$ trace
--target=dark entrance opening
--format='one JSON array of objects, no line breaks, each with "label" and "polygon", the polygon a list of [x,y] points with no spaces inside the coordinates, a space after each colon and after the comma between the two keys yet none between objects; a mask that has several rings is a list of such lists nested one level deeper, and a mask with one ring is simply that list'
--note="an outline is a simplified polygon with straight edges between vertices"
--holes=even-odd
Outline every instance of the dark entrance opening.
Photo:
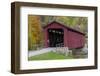
[{"label": "dark entrance opening", "polygon": [[48,29],[48,33],[49,41],[49,47],[63,47],[64,45],[64,33],[63,29]]}]

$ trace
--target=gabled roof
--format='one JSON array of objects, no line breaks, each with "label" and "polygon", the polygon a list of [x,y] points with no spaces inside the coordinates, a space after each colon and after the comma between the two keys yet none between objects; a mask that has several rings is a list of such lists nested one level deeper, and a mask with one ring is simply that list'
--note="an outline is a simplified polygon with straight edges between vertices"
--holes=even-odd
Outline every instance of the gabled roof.
[{"label": "gabled roof", "polygon": [[85,35],[85,33],[79,31],[70,27],[66,26],[65,25],[55,21],[52,22],[48,24],[46,25],[48,26],[44,26],[44,29],[50,26],[54,23],[58,24],[63,27],[73,31],[79,33],[83,35]]}]

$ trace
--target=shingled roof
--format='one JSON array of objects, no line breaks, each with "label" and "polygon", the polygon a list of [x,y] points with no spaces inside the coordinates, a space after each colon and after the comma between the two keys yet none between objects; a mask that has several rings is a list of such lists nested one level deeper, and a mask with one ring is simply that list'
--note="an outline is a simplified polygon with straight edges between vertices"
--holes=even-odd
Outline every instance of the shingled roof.
[{"label": "shingled roof", "polygon": [[58,24],[63,27],[73,31],[79,33],[83,35],[85,35],[85,33],[79,31],[70,27],[66,26],[65,25],[60,23],[56,21],[54,21],[48,24],[46,25],[48,26],[44,26],[44,29],[48,27],[49,26],[50,26],[54,23]]}]

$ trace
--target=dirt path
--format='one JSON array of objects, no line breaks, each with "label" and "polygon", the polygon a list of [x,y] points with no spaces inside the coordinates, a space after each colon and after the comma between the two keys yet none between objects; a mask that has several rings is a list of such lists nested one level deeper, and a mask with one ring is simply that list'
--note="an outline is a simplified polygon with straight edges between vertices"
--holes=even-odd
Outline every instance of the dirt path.
[{"label": "dirt path", "polygon": [[30,51],[28,53],[28,57],[34,56],[37,55],[49,52],[53,50],[54,49],[56,48],[44,48],[40,50],[36,50]]}]

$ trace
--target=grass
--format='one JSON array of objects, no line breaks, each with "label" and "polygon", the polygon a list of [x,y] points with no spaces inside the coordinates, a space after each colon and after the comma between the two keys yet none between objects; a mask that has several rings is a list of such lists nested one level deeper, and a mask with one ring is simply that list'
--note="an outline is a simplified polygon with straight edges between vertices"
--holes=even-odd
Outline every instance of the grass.
[{"label": "grass", "polygon": [[28,58],[29,61],[36,60],[50,60],[63,59],[71,59],[75,58],[71,56],[73,55],[64,56],[66,55],[64,55],[52,52],[47,52],[49,53],[46,53],[34,56]]}]

